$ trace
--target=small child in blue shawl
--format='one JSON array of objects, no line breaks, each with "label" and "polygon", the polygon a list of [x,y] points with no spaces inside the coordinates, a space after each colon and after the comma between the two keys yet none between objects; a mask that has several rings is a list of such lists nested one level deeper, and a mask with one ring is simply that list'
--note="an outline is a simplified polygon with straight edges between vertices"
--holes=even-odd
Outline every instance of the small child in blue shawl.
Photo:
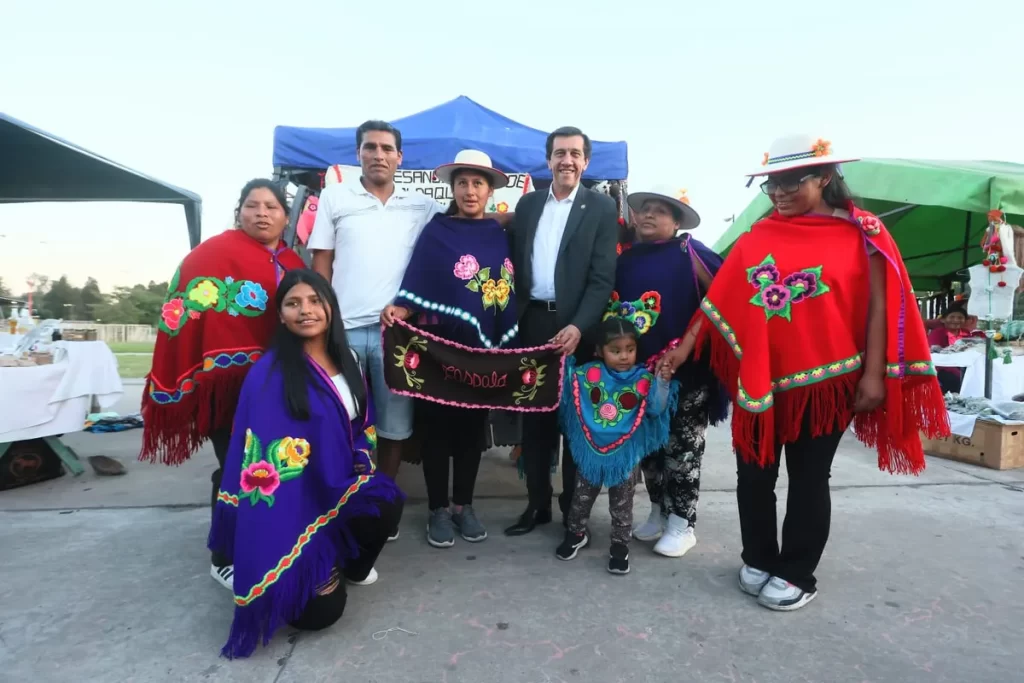
[{"label": "small child in blue shawl", "polygon": [[579,550],[588,545],[587,523],[594,503],[603,486],[609,487],[609,507],[612,520],[611,543],[608,571],[617,574],[629,573],[628,546],[632,533],[634,492],[641,459],[663,447],[669,439],[670,410],[678,405],[678,383],[669,377],[656,377],[637,361],[638,332],[632,322],[614,316],[603,321],[599,328],[601,343],[597,350],[598,359],[576,366],[569,359],[559,415],[563,433],[567,436],[572,456],[578,468],[574,495],[568,517],[565,539],[556,551],[557,558],[568,561],[575,558]]}]

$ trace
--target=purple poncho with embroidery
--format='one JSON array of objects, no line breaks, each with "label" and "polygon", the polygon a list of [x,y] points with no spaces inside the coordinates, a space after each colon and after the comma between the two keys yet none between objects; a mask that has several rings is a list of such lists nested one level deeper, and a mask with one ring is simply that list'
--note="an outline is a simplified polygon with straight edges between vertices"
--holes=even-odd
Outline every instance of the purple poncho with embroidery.
[{"label": "purple poncho with embroidery", "polygon": [[518,333],[513,271],[507,237],[500,225],[494,219],[467,219],[438,214],[426,225],[417,242],[395,303],[419,313],[425,320],[413,322],[445,339],[476,348],[494,348],[508,346]]},{"label": "purple poncho with embroidery", "polygon": [[[615,287],[605,317],[619,316],[633,322],[639,333],[637,361],[648,365],[651,372],[658,358],[683,335],[693,315],[699,308],[703,295],[694,264],[695,259],[701,263],[710,275],[714,276],[723,263],[723,258],[697,240],[687,236],[656,242],[636,242],[618,257]],[[680,367],[675,376],[680,383],[682,396],[704,386],[709,392],[709,420],[714,424],[724,419],[728,411],[728,395],[710,370],[707,360],[701,362],[690,359]]]},{"label": "purple poncho with embroidery", "polygon": [[222,654],[230,658],[250,656],[260,642],[267,645],[277,627],[298,618],[318,587],[326,582],[335,566],[341,568],[358,552],[348,528],[354,518],[379,515],[379,503],[403,497],[392,479],[375,473],[369,456],[376,444],[372,400],[357,420],[351,421],[332,382],[315,363],[311,363],[310,418],[304,421],[293,418],[287,408],[282,375],[272,353],[267,353],[251,370],[244,383],[234,421],[233,432],[215,509],[209,542],[210,549],[234,559],[235,617]]}]

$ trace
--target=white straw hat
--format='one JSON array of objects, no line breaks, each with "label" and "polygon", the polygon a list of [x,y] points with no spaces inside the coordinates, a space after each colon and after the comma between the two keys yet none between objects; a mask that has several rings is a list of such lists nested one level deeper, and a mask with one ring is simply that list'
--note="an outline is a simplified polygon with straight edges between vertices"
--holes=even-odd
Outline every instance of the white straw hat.
[{"label": "white straw hat", "polygon": [[653,199],[662,201],[679,210],[682,214],[682,219],[680,225],[680,230],[692,230],[700,224],[699,214],[689,206],[689,200],[684,190],[665,185],[659,185],[649,192],[638,192],[628,194],[627,202],[632,212],[638,213],[645,202]]},{"label": "white straw hat", "polygon": [[834,155],[830,141],[822,138],[805,134],[782,136],[773,142],[769,152],[764,153],[761,168],[754,172],[745,174],[749,177],[763,176],[800,168],[857,161],[857,157]]},{"label": "white straw hat", "polygon": [[499,189],[507,186],[509,180],[507,175],[493,167],[490,157],[483,151],[469,149],[460,151],[457,155],[454,162],[437,167],[433,172],[440,182],[450,183],[454,172],[464,169],[473,170],[485,174],[491,179],[492,189]]}]

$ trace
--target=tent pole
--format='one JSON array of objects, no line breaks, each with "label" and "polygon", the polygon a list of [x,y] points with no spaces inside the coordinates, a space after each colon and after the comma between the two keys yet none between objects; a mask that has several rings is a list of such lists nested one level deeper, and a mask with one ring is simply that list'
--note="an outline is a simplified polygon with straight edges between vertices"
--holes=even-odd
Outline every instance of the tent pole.
[{"label": "tent pole", "polygon": [[966,215],[962,262],[962,266],[965,270],[968,266],[968,255],[970,247],[970,237],[972,213],[968,211]]},{"label": "tent pole", "polygon": [[[992,357],[994,349],[994,333],[991,329],[986,331],[985,356],[984,398],[991,400],[992,396],[993,368],[993,361]],[[991,325],[991,321],[988,323]]]}]

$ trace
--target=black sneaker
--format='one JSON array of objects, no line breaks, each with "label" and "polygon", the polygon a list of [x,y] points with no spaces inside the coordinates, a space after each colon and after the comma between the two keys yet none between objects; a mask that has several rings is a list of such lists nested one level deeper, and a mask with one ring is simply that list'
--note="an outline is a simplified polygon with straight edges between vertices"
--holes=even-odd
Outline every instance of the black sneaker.
[{"label": "black sneaker", "polygon": [[565,537],[563,542],[556,550],[556,555],[560,560],[567,561],[575,559],[579,550],[585,547],[589,544],[589,538],[586,532],[578,534],[573,534],[572,532],[566,531]]},{"label": "black sneaker", "polygon": [[628,547],[624,544],[618,543],[612,543],[610,550],[610,554],[607,568],[609,573],[616,574],[626,574],[630,572]]}]

